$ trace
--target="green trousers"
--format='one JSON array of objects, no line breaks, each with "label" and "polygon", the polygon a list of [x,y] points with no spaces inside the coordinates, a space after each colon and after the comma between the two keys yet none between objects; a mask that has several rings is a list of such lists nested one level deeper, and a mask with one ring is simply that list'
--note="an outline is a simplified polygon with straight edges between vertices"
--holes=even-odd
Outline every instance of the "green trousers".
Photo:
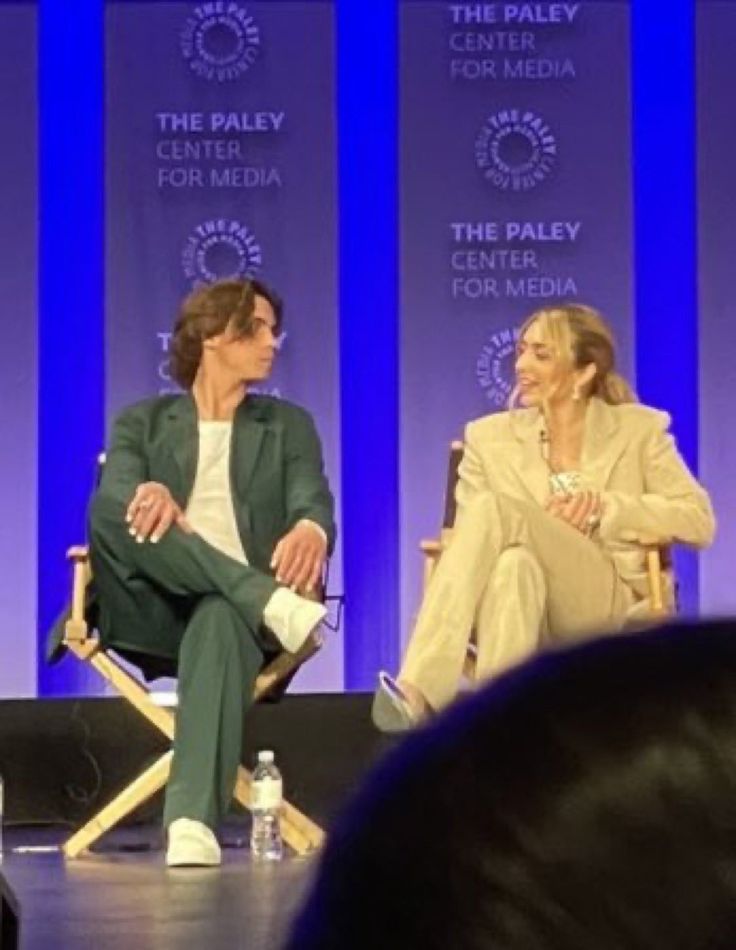
[{"label": "green trousers", "polygon": [[136,542],[130,535],[119,505],[98,495],[91,508],[89,529],[92,567],[100,605],[100,634],[104,645],[169,665],[178,678],[178,704],[172,770],[166,793],[164,820],[166,825],[180,816],[202,821],[212,827],[225,815],[231,800],[240,759],[243,717],[251,702],[255,680],[271,644],[261,622],[264,607],[277,585],[272,576],[244,565],[215,550],[197,535],[189,535],[174,527],[156,544]]}]

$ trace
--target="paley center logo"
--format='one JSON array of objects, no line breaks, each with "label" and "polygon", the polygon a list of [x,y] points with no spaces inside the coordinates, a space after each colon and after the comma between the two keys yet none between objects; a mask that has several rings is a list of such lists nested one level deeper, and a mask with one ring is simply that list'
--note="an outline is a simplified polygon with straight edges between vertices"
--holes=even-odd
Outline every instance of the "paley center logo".
[{"label": "paley center logo", "polygon": [[476,378],[487,399],[494,408],[506,407],[514,385],[514,370],[516,347],[519,336],[519,328],[505,328],[494,333],[483,346],[476,362]]},{"label": "paley center logo", "polygon": [[485,121],[476,138],[475,145],[475,160],[484,178],[500,189],[514,191],[526,191],[532,189],[548,176],[556,161],[557,145],[554,135],[544,119],[531,110],[507,109],[494,113]]},{"label": "paley center logo", "polygon": [[241,4],[227,0],[215,0],[197,5],[185,24],[180,37],[183,56],[197,75],[208,80],[223,82],[237,79],[249,69],[258,57],[261,43],[260,30],[254,19]]},{"label": "paley center logo", "polygon": [[182,254],[182,264],[185,275],[193,284],[209,283],[227,277],[253,277],[261,268],[263,260],[261,248],[255,236],[245,224],[233,219],[209,219],[196,226],[186,240]]}]

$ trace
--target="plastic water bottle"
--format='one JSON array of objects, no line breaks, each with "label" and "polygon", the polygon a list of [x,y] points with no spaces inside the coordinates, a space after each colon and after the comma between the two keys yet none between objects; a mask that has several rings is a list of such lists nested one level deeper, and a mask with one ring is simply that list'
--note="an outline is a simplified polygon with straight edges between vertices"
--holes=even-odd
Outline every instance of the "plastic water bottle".
[{"label": "plastic water bottle", "polygon": [[257,763],[252,780],[252,807],[251,855],[255,861],[277,861],[282,859],[283,851],[280,823],[283,790],[282,777],[274,761],[274,753],[270,751],[260,751],[257,757]]}]

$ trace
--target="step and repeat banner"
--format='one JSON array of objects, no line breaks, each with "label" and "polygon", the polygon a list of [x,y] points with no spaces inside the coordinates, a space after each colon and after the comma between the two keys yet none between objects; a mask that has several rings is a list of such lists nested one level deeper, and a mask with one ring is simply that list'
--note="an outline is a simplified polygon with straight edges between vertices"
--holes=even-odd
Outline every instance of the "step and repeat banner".
[{"label": "step and repeat banner", "polygon": [[402,631],[405,638],[420,597],[419,539],[436,536],[440,526],[449,442],[462,437],[465,421],[505,408],[511,389],[516,329],[528,313],[556,301],[579,300],[599,308],[611,321],[620,346],[620,369],[630,377],[633,363],[632,318],[632,255],[629,4],[622,2],[457,3],[404,0],[401,7],[401,466]]},{"label": "step and repeat banner", "polygon": [[736,294],[734,290],[734,263],[736,259],[736,180],[733,157],[736,152],[736,124],[734,120],[733,91],[736,87],[736,5],[725,0],[698,0],[697,21],[699,168],[699,276],[700,376],[699,463],[700,475],[710,492],[719,523],[715,546],[700,555],[700,600],[703,613],[736,614],[736,586],[733,581],[736,558],[736,480],[736,436],[732,424],[736,386]]},{"label": "step and repeat banner", "polygon": [[0,155],[0,297],[3,302],[3,326],[0,350],[0,427],[3,433],[2,463],[0,467],[0,679],[0,698],[36,695],[36,631],[37,519],[36,512],[37,272],[37,19],[35,3],[0,4],[0,121],[4,133]]},{"label": "step and repeat banner", "polygon": [[[180,299],[195,286],[226,276],[260,276],[286,300],[284,328],[275,372],[261,390],[299,403],[312,411],[321,434],[330,481],[339,499],[339,398],[336,248],[336,138],[334,124],[334,30],[332,2],[305,2],[116,2],[109,0],[106,25],[107,141],[107,317],[107,406],[109,419],[124,405],[153,394],[177,391],[168,369],[171,328]],[[326,649],[299,674],[300,689],[342,689],[342,637],[330,637]],[[331,565],[331,589],[342,590],[339,549]]]}]

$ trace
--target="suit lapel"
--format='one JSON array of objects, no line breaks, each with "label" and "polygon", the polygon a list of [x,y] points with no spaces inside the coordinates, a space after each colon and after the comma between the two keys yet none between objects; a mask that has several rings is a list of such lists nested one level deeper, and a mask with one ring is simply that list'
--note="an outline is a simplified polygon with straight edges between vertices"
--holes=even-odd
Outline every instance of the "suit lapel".
[{"label": "suit lapel", "polygon": [[231,483],[234,492],[239,490],[241,497],[247,492],[254,475],[260,454],[265,433],[269,427],[268,403],[247,395],[236,411],[233,429],[233,443],[231,449]]},{"label": "suit lapel", "polygon": [[581,463],[581,468],[585,483],[595,489],[602,490],[606,488],[613,468],[626,447],[626,441],[622,434],[619,420],[614,409],[598,397],[592,397],[589,403],[586,418]]},{"label": "suit lapel", "polygon": [[[613,468],[627,446],[620,430],[620,424],[615,410],[599,398],[594,397],[589,402],[586,416],[581,459],[581,472],[584,484],[594,489],[603,490],[607,485]],[[545,427],[541,412],[532,411],[519,416],[515,423],[518,435],[516,458],[509,459],[514,473],[529,495],[543,506],[549,496],[549,470],[542,454],[542,435]]]},{"label": "suit lapel", "polygon": [[[175,471],[172,475],[172,486],[180,504],[185,505],[190,497],[195,481],[199,446],[196,405],[190,393],[182,396],[173,403],[167,414],[166,445],[173,460]],[[241,495],[246,491],[254,475],[265,433],[269,427],[268,406],[256,398],[247,396],[236,410],[234,419],[230,462],[231,486]]]},{"label": "suit lapel", "polygon": [[184,507],[192,491],[196,474],[199,442],[198,438],[196,405],[190,393],[182,396],[173,403],[168,413],[168,424],[166,434],[167,443],[176,469],[176,474],[173,481],[176,499]]},{"label": "suit lapel", "polygon": [[521,483],[528,494],[540,505],[544,505],[549,496],[549,471],[542,453],[542,436],[545,428],[542,413],[537,411],[529,411],[519,415],[513,424],[517,427],[518,442],[512,451],[518,458],[509,460],[514,474]]}]

